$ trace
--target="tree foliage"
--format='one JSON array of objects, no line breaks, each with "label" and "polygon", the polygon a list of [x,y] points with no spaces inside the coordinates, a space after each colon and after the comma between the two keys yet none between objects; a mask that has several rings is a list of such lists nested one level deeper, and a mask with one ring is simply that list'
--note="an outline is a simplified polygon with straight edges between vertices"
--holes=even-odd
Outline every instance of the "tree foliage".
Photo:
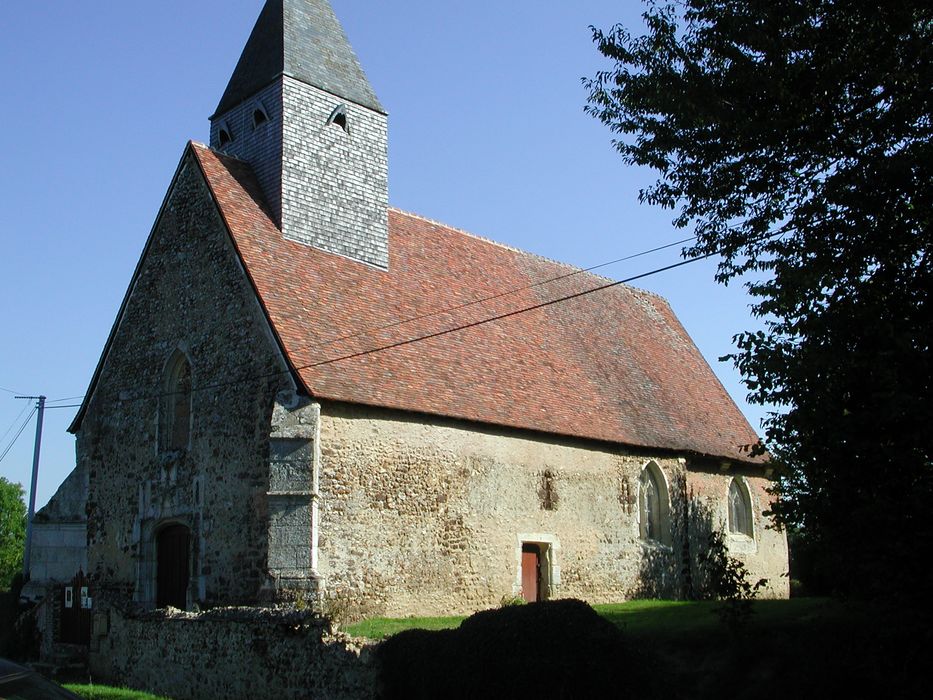
[{"label": "tree foliage", "polygon": [[13,483],[0,476],[0,590],[8,589],[14,576],[22,570],[26,527],[26,510],[23,487],[17,483]]},{"label": "tree foliage", "polygon": [[926,554],[933,550],[933,522],[924,511],[933,493],[930,322],[933,131],[933,5],[917,1],[868,3],[833,0],[686,0],[677,4],[646,4],[646,34],[636,35],[620,25],[593,37],[612,67],[587,81],[589,111],[617,135],[614,145],[627,163],[654,167],[659,179],[640,193],[641,201],[674,210],[676,226],[693,228],[698,238],[685,255],[718,254],[718,282],[745,278],[761,326],[736,335],[732,359],[742,373],[752,402],[778,407],[765,422],[766,446],[784,468],[776,485],[778,522],[798,529],[839,592],[869,594],[930,589]]}]

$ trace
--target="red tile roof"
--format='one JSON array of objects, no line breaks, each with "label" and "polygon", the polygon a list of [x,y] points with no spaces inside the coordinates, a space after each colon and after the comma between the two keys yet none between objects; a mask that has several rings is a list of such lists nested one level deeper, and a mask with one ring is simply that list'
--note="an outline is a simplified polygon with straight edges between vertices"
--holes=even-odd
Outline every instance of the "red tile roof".
[{"label": "red tile roof", "polygon": [[344,360],[340,358],[456,327],[606,284],[605,279],[584,272],[536,286],[529,285],[576,272],[574,268],[515,250],[401,211],[389,210],[390,268],[385,271],[285,239],[264,210],[260,190],[248,165],[196,144],[192,147],[282,347],[310,394],[325,399],[394,408],[557,434],[751,461],[743,447],[757,442],[757,437],[663,299],[623,285],[470,328]]}]

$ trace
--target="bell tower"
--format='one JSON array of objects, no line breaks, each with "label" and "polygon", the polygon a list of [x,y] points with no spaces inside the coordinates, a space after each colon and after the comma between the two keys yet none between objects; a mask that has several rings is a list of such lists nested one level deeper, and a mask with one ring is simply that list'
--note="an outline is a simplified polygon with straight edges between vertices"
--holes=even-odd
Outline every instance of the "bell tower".
[{"label": "bell tower", "polygon": [[328,0],[267,0],[211,121],[210,147],[249,162],[256,174],[272,214],[285,238],[387,270],[389,266],[387,221],[388,195],[387,116],[371,87]]}]

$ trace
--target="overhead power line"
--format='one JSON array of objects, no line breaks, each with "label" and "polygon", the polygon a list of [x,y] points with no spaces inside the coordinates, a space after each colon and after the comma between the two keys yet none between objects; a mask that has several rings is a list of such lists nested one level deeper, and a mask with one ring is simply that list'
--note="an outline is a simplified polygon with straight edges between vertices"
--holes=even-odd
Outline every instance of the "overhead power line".
[{"label": "overhead power line", "polygon": [[687,259],[652,271],[602,285],[591,289],[578,292],[476,321],[435,332],[400,341],[375,348],[309,364],[296,367],[296,370],[308,369],[359,357],[419,342],[475,327],[560,303],[622,285],[627,283],[711,257],[719,252],[712,252],[701,256]]},{"label": "overhead power line", "polygon": [[[693,235],[676,241],[604,262],[585,268],[574,269],[569,272],[550,277],[521,286],[512,288],[498,293],[481,297],[470,301],[418,315],[397,320],[384,325],[369,327],[351,333],[312,343],[293,345],[292,350],[303,351],[321,348],[422,320],[459,311],[466,308],[512,295],[517,293],[590,272],[623,262],[635,259],[693,241],[697,237]],[[231,366],[230,370],[248,366],[253,363],[241,363]]]},{"label": "overhead power line", "polygon": [[6,439],[9,434],[25,412],[29,409],[29,404],[24,404],[22,409],[18,415],[14,418],[10,425],[4,433],[0,438],[0,442]]},{"label": "overhead power line", "polygon": [[[365,350],[283,370],[279,370],[191,388],[192,393],[231,386],[259,379],[267,379],[297,371],[335,363],[408,345],[490,323],[592,294],[690,264],[717,255],[719,250],[690,258],[618,281],[614,281],[585,290],[492,316],[483,319]],[[122,403],[159,399],[177,394],[179,392],[159,392],[159,393],[122,399],[117,400]]]},{"label": "overhead power line", "polygon": [[83,399],[85,395],[79,395],[77,396],[73,396],[55,399],[47,401],[47,403],[56,403],[64,401],[74,400],[79,399]]},{"label": "overhead power line", "polygon": [[514,288],[449,307],[399,320],[380,326],[369,328],[315,343],[303,345],[297,345],[296,349],[309,350],[389,329],[417,321],[461,310],[473,306],[565,279],[664,250],[696,239],[695,235],[686,238],[588,267],[579,269]]},{"label": "overhead power line", "polygon": [[28,424],[32,417],[38,409],[34,406],[32,410],[27,417],[0,456],[0,463],[6,457]]}]

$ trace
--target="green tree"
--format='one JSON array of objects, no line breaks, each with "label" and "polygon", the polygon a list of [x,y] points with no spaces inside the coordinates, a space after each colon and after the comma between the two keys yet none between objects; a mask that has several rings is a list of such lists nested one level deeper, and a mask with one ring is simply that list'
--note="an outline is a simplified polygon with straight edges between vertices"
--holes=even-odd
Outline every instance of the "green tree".
[{"label": "green tree", "polygon": [[599,50],[613,65],[587,82],[588,111],[616,133],[614,144],[627,163],[655,168],[658,179],[640,193],[640,201],[674,210],[676,226],[695,230],[696,242],[685,255],[719,255],[718,282],[745,278],[761,326],[736,335],[732,360],[742,373],[751,401],[778,407],[765,422],[765,445],[783,468],[776,485],[776,520],[797,530],[823,574],[840,593],[926,592],[933,584],[927,559],[933,548],[933,520],[925,513],[933,495],[931,357],[931,236],[933,72],[933,4],[916,0],[874,3],[834,0],[685,0],[676,4],[646,3],[644,35],[634,35],[622,25],[593,33]]},{"label": "green tree", "polygon": [[7,590],[14,576],[22,570],[26,527],[26,508],[24,500],[24,489],[20,484],[11,482],[0,476],[0,590]]}]

